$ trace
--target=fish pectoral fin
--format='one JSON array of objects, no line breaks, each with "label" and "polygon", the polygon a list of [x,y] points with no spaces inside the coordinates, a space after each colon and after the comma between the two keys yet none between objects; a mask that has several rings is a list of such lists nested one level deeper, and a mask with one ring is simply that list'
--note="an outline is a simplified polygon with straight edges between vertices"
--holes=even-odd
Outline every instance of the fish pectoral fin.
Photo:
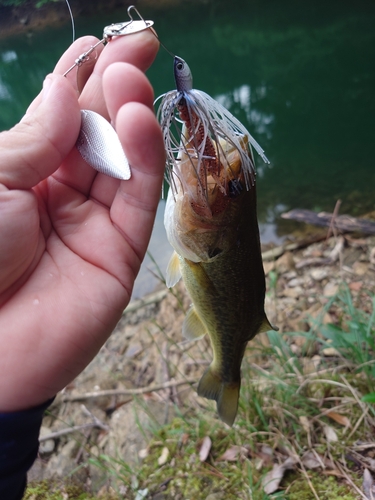
[{"label": "fish pectoral fin", "polygon": [[193,304],[189,309],[185,317],[182,328],[182,334],[186,339],[191,340],[203,337],[207,332],[205,325],[202,322],[195,309]]},{"label": "fish pectoral fin", "polygon": [[264,318],[259,329],[257,333],[261,333],[266,332],[271,330],[278,331],[279,329],[278,327],[272,326],[267,317],[265,315]]},{"label": "fish pectoral fin", "polygon": [[199,396],[200,396],[217,401],[217,409],[220,419],[230,426],[232,426],[234,422],[237,413],[240,387],[240,381],[229,383],[223,382],[221,378],[209,367],[203,375],[199,383],[197,391]]},{"label": "fish pectoral fin", "polygon": [[166,272],[166,287],[171,288],[177,284],[181,277],[180,263],[179,259],[178,254],[174,251],[169,261]]}]

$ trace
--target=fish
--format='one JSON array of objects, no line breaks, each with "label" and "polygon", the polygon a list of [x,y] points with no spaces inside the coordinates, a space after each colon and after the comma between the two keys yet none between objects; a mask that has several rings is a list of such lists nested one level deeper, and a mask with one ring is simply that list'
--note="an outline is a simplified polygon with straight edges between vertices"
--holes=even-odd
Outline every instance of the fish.
[{"label": "fish", "polygon": [[232,427],[237,414],[241,382],[241,366],[247,343],[259,333],[275,329],[269,322],[264,309],[266,287],[261,252],[257,213],[254,157],[251,145],[268,164],[264,151],[246,129],[228,110],[202,91],[193,89],[190,68],[182,58],[175,56],[173,65],[177,89],[163,95],[157,114],[162,129],[167,155],[166,176],[170,186],[165,209],[164,222],[168,239],[174,251],[167,268],[166,281],[168,287],[172,287],[182,278],[192,302],[183,323],[182,332],[187,339],[198,338],[208,334],[213,349],[213,360],[199,382],[197,390],[199,396],[216,401],[218,414],[221,420]]}]

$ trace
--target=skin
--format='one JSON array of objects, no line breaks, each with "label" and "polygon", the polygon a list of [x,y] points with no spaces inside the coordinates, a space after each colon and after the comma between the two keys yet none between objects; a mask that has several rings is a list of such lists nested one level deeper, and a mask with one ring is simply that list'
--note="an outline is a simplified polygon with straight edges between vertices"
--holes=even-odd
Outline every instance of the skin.
[{"label": "skin", "polygon": [[[150,66],[158,50],[158,40],[148,30],[130,36],[114,38],[105,48],[99,47],[95,57],[79,69],[78,95],[76,69],[65,78],[61,76],[77,57],[98,40],[90,36],[76,41],[59,60],[53,73],[46,78],[43,91],[33,102],[21,122],[11,130],[0,135],[0,412],[16,411],[33,407],[49,399],[76,377],[93,358],[113,330],[130,298],[134,281],[148,245],[160,194],[164,168],[164,149],[160,129],[153,112],[153,91],[143,72]],[[80,128],[80,108],[95,110],[114,123],[131,166],[132,176],[129,181],[119,181],[97,173],[83,161],[74,147]]]}]

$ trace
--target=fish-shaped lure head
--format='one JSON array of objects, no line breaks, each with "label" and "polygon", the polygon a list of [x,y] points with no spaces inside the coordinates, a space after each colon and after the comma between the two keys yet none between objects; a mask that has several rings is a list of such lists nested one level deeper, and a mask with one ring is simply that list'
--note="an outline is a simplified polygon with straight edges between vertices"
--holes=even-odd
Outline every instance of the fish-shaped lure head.
[{"label": "fish-shaped lure head", "polygon": [[176,87],[179,92],[186,92],[192,90],[193,86],[193,81],[192,74],[189,67],[185,61],[181,58],[175,55],[174,60],[174,75],[175,79]]}]

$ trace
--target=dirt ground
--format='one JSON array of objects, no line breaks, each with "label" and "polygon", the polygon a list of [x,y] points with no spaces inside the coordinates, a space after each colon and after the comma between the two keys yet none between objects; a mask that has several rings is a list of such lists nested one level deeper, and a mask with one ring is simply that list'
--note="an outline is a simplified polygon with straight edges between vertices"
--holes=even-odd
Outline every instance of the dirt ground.
[{"label": "dirt ground", "polygon": [[[207,402],[196,395],[195,383],[211,360],[211,350],[208,338],[186,342],[181,335],[182,322],[190,301],[180,282],[173,293],[161,284],[155,292],[129,305],[112,335],[95,359],[74,382],[58,395],[43,423],[39,458],[30,472],[29,479],[62,478],[72,473],[80,482],[92,485],[101,484],[103,472],[87,463],[88,455],[103,454],[125,460],[132,468],[142,461],[142,451],[156,426],[168,422],[174,415],[176,405],[204,408]],[[350,235],[337,235],[311,244],[294,242],[295,250],[285,250],[285,246],[263,252],[264,266],[267,279],[266,311],[271,323],[278,326],[281,334],[287,331],[307,331],[314,319],[323,314],[325,305],[337,292],[341,283],[346,283],[358,304],[364,309],[371,306],[365,303],[366,291],[375,289],[375,236],[365,237]],[[322,357],[332,355],[327,348],[321,352],[311,352],[306,359],[307,369],[317,367]],[[323,322],[336,322],[335,311],[324,312]],[[291,347],[298,354],[301,344],[297,335]],[[328,230],[322,231],[312,239],[323,239]],[[245,357],[253,347],[250,341]]]}]

